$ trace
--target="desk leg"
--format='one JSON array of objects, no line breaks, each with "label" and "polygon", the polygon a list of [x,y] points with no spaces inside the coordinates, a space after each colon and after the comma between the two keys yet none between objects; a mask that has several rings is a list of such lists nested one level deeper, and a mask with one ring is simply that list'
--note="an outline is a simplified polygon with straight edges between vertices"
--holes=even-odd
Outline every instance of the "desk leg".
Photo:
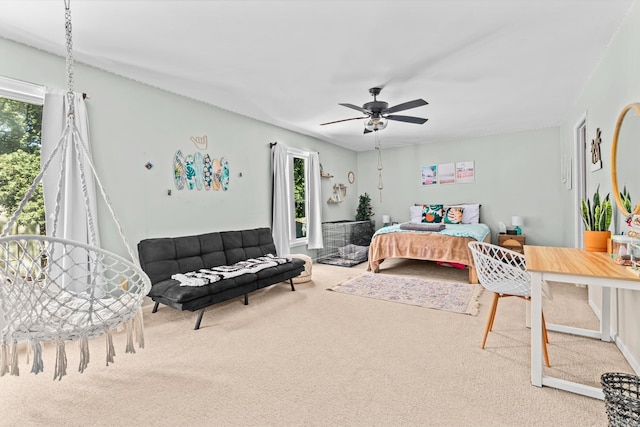
[{"label": "desk leg", "polygon": [[602,298],[601,319],[600,323],[601,327],[601,340],[607,342],[611,341],[610,333],[611,329],[610,323],[611,315],[611,288],[602,286]]},{"label": "desk leg", "polygon": [[531,381],[533,386],[542,387],[543,368],[542,363],[542,312],[542,276],[540,272],[531,272]]}]

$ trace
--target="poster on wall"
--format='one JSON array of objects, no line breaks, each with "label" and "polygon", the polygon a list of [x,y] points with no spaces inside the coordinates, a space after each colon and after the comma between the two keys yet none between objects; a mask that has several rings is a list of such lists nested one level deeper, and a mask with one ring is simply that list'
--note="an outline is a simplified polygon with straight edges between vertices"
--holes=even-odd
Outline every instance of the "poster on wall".
[{"label": "poster on wall", "polygon": [[456,183],[474,183],[475,179],[474,161],[464,161],[462,162],[456,162],[455,166],[456,172]]},{"label": "poster on wall", "polygon": [[421,181],[422,185],[433,185],[438,183],[437,178],[437,165],[431,165],[429,166],[423,166],[421,169]]},{"label": "poster on wall", "polygon": [[442,164],[438,165],[438,182],[441,184],[451,184],[456,182],[455,171],[455,163],[448,163],[446,164]]}]

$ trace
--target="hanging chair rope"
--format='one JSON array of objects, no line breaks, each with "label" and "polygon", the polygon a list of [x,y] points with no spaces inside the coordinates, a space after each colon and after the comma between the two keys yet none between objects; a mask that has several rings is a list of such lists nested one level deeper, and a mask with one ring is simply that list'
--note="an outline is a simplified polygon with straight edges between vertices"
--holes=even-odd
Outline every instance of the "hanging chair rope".
[{"label": "hanging chair rope", "polygon": [[[126,352],[135,353],[133,335],[140,348],[144,347],[143,324],[140,307],[151,286],[149,278],[141,269],[137,259],[126,238],[110,201],[75,122],[75,105],[70,7],[69,0],[65,0],[65,21],[67,56],[66,65],[68,90],[66,94],[68,110],[65,127],[60,138],[5,227],[0,238],[0,304],[6,324],[0,332],[0,377],[6,374],[19,375],[18,341],[26,341],[33,355],[32,374],[44,371],[41,342],[53,342],[56,349],[56,361],[54,367],[54,380],[66,375],[67,365],[65,341],[78,341],[80,357],[78,370],[83,373],[89,362],[89,339],[106,334],[106,364],[112,363],[115,355],[111,331],[124,326],[127,332]],[[14,236],[8,235],[51,164],[60,157],[60,167],[51,236],[20,235]],[[74,150],[87,216],[89,244],[58,237],[58,222],[61,215],[69,149]],[[87,163],[130,257],[131,261],[98,247],[97,229],[93,215],[84,161]]]}]

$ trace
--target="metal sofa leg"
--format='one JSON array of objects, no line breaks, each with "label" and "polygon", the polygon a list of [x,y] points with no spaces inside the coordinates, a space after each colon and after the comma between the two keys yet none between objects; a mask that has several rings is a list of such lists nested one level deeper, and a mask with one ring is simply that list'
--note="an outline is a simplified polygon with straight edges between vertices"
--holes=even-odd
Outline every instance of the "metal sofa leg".
[{"label": "metal sofa leg", "polygon": [[204,307],[203,309],[201,309],[198,315],[194,329],[194,330],[198,330],[200,327],[200,325],[205,309]]},{"label": "metal sofa leg", "polygon": [[248,305],[248,294],[245,293],[244,296],[244,305]]},{"label": "metal sofa leg", "polygon": [[292,278],[288,279],[290,280],[291,290],[294,291],[295,291],[294,283],[293,282]]},{"label": "metal sofa leg", "polygon": [[154,306],[152,310],[152,313],[156,313],[158,309],[159,306],[159,302],[155,302]]}]

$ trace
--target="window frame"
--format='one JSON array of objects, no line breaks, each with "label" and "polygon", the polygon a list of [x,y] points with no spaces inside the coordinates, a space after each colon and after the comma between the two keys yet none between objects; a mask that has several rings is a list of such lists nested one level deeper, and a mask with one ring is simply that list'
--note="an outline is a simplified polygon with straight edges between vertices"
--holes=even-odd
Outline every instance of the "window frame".
[{"label": "window frame", "polygon": [[0,97],[22,102],[43,106],[44,105],[46,88],[44,86],[17,80],[2,76],[0,76]]},{"label": "window frame", "polygon": [[295,200],[294,191],[294,158],[300,158],[304,160],[305,188],[305,218],[308,218],[309,212],[309,193],[308,170],[310,159],[310,154],[309,152],[293,148],[287,148],[287,166],[288,170],[287,191],[289,243],[290,247],[302,246],[308,244],[308,233],[305,237],[297,238],[296,235]]}]

